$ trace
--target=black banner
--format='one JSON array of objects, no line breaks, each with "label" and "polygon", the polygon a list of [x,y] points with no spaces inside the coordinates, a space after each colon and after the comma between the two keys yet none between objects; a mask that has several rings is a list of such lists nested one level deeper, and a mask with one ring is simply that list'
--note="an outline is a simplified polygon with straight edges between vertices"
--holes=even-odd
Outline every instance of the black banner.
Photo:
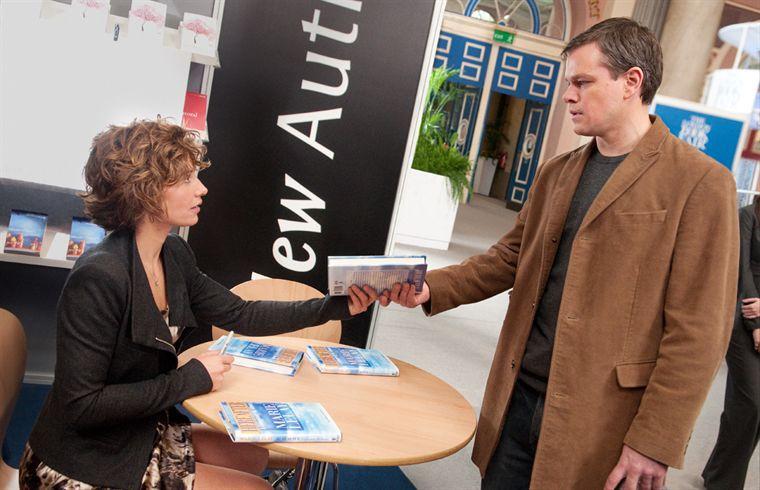
[{"label": "black banner", "polygon": [[[210,168],[200,176],[209,189],[199,223],[188,234],[201,269],[228,287],[250,279],[251,273],[303,282],[325,292],[327,255],[377,255],[385,253],[394,205],[436,1],[432,0],[328,0],[316,1],[228,0],[225,5],[219,50],[222,67],[214,73],[208,116]],[[344,324],[343,343],[365,346],[371,316],[367,314]]]}]

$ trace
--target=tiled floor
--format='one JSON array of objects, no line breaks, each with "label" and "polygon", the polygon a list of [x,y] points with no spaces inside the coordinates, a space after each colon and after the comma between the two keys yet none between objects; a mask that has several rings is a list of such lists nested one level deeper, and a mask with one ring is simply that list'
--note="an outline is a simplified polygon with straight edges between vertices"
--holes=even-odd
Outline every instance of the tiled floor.
[{"label": "tiled floor", "polygon": [[[456,388],[471,404],[478,414],[487,375],[501,324],[508,305],[508,295],[503,294],[473,305],[466,305],[432,318],[426,318],[420,309],[410,310],[393,305],[379,312],[372,347],[380,349],[392,356],[414,364],[436,375]],[[451,245],[448,252],[397,245],[394,252],[400,254],[425,253],[431,269],[459,262],[473,254],[484,251],[513,225],[517,213],[507,210],[502,202],[476,195],[469,205],[460,206]],[[700,473],[714,443],[723,402],[723,392],[725,384],[725,364],[718,375],[694,431],[683,470],[670,470],[668,477],[668,488],[672,490],[702,489]],[[455,454],[439,461],[402,468],[418,489],[479,489],[479,474],[470,460],[471,444]],[[760,460],[756,451],[750,466],[745,489],[760,489]]]}]

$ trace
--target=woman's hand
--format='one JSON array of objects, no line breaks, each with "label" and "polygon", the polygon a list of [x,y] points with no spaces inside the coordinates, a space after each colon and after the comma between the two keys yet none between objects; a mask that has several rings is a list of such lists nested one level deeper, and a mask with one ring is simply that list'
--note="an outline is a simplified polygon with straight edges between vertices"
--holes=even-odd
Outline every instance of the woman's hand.
[{"label": "woman's hand", "polygon": [[752,331],[752,336],[755,350],[759,353],[760,353],[760,328],[757,328]]},{"label": "woman's hand", "polygon": [[760,317],[760,298],[746,298],[742,300],[742,314],[744,318],[748,319],[752,319]]},{"label": "woman's hand", "polygon": [[203,364],[212,380],[212,391],[218,390],[222,385],[224,374],[230,370],[234,358],[230,355],[220,355],[220,353],[216,351],[206,351],[194,357]]},{"label": "woman's hand", "polygon": [[353,316],[366,311],[371,304],[378,298],[378,293],[371,287],[366,285],[362,288],[360,288],[356,285],[351,285],[348,290],[349,302],[349,313]]}]

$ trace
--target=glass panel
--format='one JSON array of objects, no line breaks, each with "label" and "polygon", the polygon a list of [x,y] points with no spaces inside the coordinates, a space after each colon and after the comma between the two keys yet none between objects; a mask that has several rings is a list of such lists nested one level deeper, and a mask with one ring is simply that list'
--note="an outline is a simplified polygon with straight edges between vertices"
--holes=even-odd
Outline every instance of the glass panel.
[{"label": "glass panel", "polygon": [[[558,39],[564,39],[565,31],[566,11],[565,0],[480,0],[473,9],[470,0],[447,0],[446,10],[453,13],[470,16],[483,21],[528,32],[535,32],[536,27],[538,34]],[[538,15],[538,19],[533,18]]]}]

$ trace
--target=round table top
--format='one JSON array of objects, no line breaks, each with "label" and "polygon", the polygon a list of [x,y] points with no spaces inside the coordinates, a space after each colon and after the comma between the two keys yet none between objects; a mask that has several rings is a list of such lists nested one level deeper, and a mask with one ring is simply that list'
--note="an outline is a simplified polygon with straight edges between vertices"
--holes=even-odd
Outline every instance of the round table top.
[{"label": "round table top", "polygon": [[[418,464],[442,458],[454,453],[466,445],[474,434],[476,426],[475,413],[464,397],[448,384],[431,374],[410,364],[393,359],[400,372],[399,377],[322,374],[305,358],[294,377],[233,365],[219,390],[186,400],[182,405],[196,417],[217,430],[226,432],[218,414],[221,401],[298,402],[320,402],[342,431],[342,441],[338,443],[270,443],[261,445],[280,452],[308,459],[344,464],[371,466],[388,466]],[[341,345],[327,342],[291,337],[274,336],[250,338],[257,341],[303,350],[308,345]],[[180,364],[210,347],[210,342],[189,349],[180,355]]]}]

